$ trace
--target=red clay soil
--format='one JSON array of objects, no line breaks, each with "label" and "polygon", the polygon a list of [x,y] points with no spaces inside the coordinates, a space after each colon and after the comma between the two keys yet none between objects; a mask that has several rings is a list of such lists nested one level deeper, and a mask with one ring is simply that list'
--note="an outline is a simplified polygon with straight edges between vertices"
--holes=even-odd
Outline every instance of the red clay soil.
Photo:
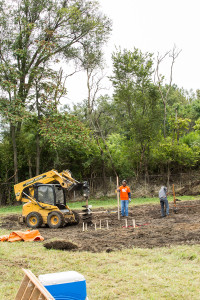
[{"label": "red clay soil", "polygon": [[[89,226],[87,231],[82,232],[82,222],[78,225],[56,229],[52,229],[45,227],[39,228],[41,235],[45,238],[45,242],[49,243],[53,241],[52,245],[56,245],[55,239],[58,240],[56,249],[64,249],[74,251],[83,251],[100,252],[105,251],[109,252],[133,247],[148,248],[168,246],[172,245],[191,244],[200,244],[200,200],[195,201],[182,201],[177,203],[177,213],[173,213],[173,205],[170,203],[170,216],[166,218],[160,218],[160,205],[144,205],[131,207],[129,210],[129,217],[127,218],[128,228],[125,228],[125,222],[126,218],[122,218],[119,222],[117,219],[116,209],[111,210],[104,213],[99,212],[106,210],[102,208],[94,210],[93,219],[93,224]],[[2,217],[0,221],[0,227],[12,230],[25,230],[28,228],[24,225],[18,225],[18,215],[7,215],[6,217]],[[136,219],[136,229],[132,227],[132,219]],[[73,243],[79,247],[70,248],[68,242]],[[99,229],[99,223],[101,219],[102,229]],[[95,232],[94,223],[96,223],[97,229]],[[109,229],[107,229],[107,224],[106,219],[109,224]],[[67,245],[65,249],[64,245]]]}]

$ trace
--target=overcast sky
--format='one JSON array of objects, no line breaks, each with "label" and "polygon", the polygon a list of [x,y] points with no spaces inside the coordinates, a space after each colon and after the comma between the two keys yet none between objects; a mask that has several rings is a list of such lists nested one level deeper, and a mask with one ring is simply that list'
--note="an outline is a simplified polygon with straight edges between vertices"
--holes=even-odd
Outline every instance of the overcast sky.
[{"label": "overcast sky", "polygon": [[[200,0],[122,0],[99,0],[102,11],[113,21],[113,30],[110,39],[105,48],[105,58],[108,67],[106,71],[109,76],[112,71],[111,53],[115,50],[115,46],[132,50],[136,47],[143,52],[149,52],[154,53],[156,57],[158,53],[163,54],[174,47],[175,44],[178,50],[182,50],[174,65],[173,76],[173,83],[188,90],[192,89],[195,91],[200,88],[200,40],[199,36],[200,26]],[[87,97],[86,82],[86,78],[84,74],[77,74],[67,81],[68,94],[66,103],[76,103],[81,101]],[[169,82],[170,60],[167,58],[162,66],[161,72],[166,78],[166,82]],[[108,89],[110,85],[105,80],[105,84]],[[111,95],[112,89],[105,91]]]}]

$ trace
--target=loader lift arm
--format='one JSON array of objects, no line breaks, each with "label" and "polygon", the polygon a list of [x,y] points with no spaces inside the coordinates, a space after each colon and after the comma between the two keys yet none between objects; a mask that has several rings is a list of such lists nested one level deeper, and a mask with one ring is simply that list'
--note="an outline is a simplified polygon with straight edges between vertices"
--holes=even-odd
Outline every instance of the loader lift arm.
[{"label": "loader lift arm", "polygon": [[66,170],[59,173],[55,170],[53,169],[49,171],[27,180],[19,183],[14,186],[16,200],[24,202],[35,201],[32,196],[26,197],[24,199],[23,194],[24,190],[33,186],[33,184],[38,183],[45,184],[49,184],[54,182],[58,182],[62,187],[63,188],[68,190],[72,189],[75,185],[81,185],[81,183],[72,178],[70,171]]}]

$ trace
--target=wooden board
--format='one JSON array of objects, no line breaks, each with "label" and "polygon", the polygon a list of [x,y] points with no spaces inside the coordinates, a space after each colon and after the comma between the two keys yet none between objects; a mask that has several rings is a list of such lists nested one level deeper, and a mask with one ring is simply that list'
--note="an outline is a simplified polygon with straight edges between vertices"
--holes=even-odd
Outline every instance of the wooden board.
[{"label": "wooden board", "polygon": [[25,269],[22,269],[25,274],[25,275],[22,281],[19,289],[15,298],[15,300],[56,300],[40,282],[36,276],[29,270]]}]

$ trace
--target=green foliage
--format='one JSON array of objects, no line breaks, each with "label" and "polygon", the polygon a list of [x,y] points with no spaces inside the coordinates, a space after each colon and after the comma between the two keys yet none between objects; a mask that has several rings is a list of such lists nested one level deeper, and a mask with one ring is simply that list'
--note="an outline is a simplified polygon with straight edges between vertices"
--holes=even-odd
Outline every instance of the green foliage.
[{"label": "green foliage", "polygon": [[67,113],[52,113],[47,117],[41,119],[40,124],[40,132],[43,137],[49,142],[50,147],[57,149],[64,145],[68,145],[71,147],[80,148],[84,148],[89,150],[90,132],[75,116]]},{"label": "green foliage", "polygon": [[17,6],[12,3],[14,7],[10,7],[6,1],[2,1],[2,8],[0,16],[4,22],[1,22],[1,31],[4,38],[1,45],[0,64],[0,73],[1,75],[0,86],[2,90],[8,93],[11,100],[19,99],[22,103],[26,102],[30,90],[34,84],[34,79],[43,73],[49,62],[58,62],[58,58],[63,58],[67,61],[74,59],[81,53],[83,45],[88,40],[95,45],[95,43],[102,44],[105,40],[110,27],[110,21],[103,15],[99,11],[98,2],[94,2],[81,0],[59,1],[34,0],[30,1],[24,0],[20,0]]},{"label": "green foliage", "polygon": [[121,175],[120,176],[124,178],[133,177],[134,175],[134,170],[131,166],[129,161],[130,153],[129,143],[125,136],[115,133],[117,134],[112,134],[108,136],[107,143],[108,146],[113,159],[115,163],[115,167],[117,171],[117,173]]},{"label": "green foliage", "polygon": [[5,138],[3,143],[0,143],[0,168],[1,172],[0,181],[3,182],[7,181],[8,178],[13,167],[12,150],[9,139],[7,138]]},{"label": "green foliage", "polygon": [[[59,147],[70,149],[71,159],[73,158],[73,153],[82,158],[90,155],[90,132],[76,119],[66,114],[59,114],[58,107],[61,98],[66,94],[65,79],[66,74],[52,70],[50,66],[55,66],[62,61],[65,65],[70,61],[77,63],[84,50],[84,46],[90,43],[94,49],[100,49],[106,40],[111,29],[111,22],[99,9],[98,1],[76,0],[62,1],[32,0],[6,1],[1,1],[0,19],[1,38],[0,64],[0,112],[2,120],[9,126],[12,137],[14,163],[15,183],[19,178],[27,176],[27,161],[29,165],[29,174],[34,173],[32,169],[38,164],[40,156],[47,155],[46,164],[41,164],[41,170],[57,165],[59,160]],[[89,60],[98,60],[98,52],[94,51],[88,56]],[[10,174],[13,175],[13,170],[9,170]],[[55,160],[55,150],[57,151]],[[70,164],[70,159],[66,163]],[[52,132],[47,127],[48,126]]]},{"label": "green foliage", "polygon": [[199,117],[200,119],[200,98],[196,99],[191,105],[191,109],[193,116],[193,117],[196,121]]},{"label": "green foliage", "polygon": [[190,124],[191,120],[187,118],[185,119],[178,117],[170,117],[168,121],[170,129],[170,136],[178,142],[180,137],[184,135],[187,131],[189,127],[189,122]]},{"label": "green foliage", "polygon": [[177,143],[177,141],[175,141],[170,137],[167,138],[162,140],[158,145],[158,146],[152,149],[153,157],[155,163],[160,163],[158,164],[166,165],[171,163],[175,163],[181,166],[193,166],[197,163],[198,159],[198,152],[191,148],[186,144],[184,142],[180,143]]},{"label": "green foliage", "polygon": [[199,148],[200,150],[200,135],[197,131],[193,131],[191,132],[186,135],[185,135],[181,138],[181,142],[185,143],[186,144],[191,148]]},{"label": "green foliage", "polygon": [[137,153],[137,159],[134,158],[135,164],[135,168],[138,163],[141,172],[142,165],[145,165],[149,155],[149,148],[152,142],[156,140],[157,136],[157,128],[161,126],[160,111],[161,112],[159,94],[157,89],[153,84],[152,79],[153,65],[152,54],[148,53],[143,53],[138,49],[134,49],[133,52],[127,50],[115,52],[112,57],[113,61],[114,74],[111,78],[114,88],[114,101],[118,110],[119,120],[126,136],[128,140],[134,141],[134,149]]},{"label": "green foliage", "polygon": [[196,132],[200,133],[200,117],[195,123],[195,124],[194,128]]},{"label": "green foliage", "polygon": [[[113,97],[103,96],[96,97],[101,78],[95,73],[103,68],[103,45],[107,41],[111,28],[111,21],[102,14],[97,1],[77,0],[62,1],[58,0],[21,0],[17,1],[0,1],[0,27],[2,35],[0,57],[0,110],[1,120],[5,125],[1,133],[0,154],[1,183],[16,179],[14,174],[19,173],[19,180],[23,180],[30,176],[35,176],[38,171],[43,172],[53,168],[60,170],[69,168],[77,179],[99,176],[105,178],[112,175],[115,170],[120,177],[139,177],[150,173],[165,172],[171,173],[199,167],[200,141],[200,93],[181,89],[174,84],[169,88],[166,84],[160,87],[164,96],[167,96],[167,104],[164,116],[163,102],[157,87],[153,82],[154,62],[152,53],[144,53],[135,47],[133,51],[125,49],[116,49],[112,56],[113,64],[113,73],[110,78],[114,89]],[[65,82],[66,75],[63,70],[55,71],[52,66],[72,61],[85,70],[87,74],[88,98],[72,109],[66,108],[60,109],[60,101],[67,93],[67,88]],[[163,127],[167,133],[163,137]],[[166,116],[165,125],[163,121]]]}]

